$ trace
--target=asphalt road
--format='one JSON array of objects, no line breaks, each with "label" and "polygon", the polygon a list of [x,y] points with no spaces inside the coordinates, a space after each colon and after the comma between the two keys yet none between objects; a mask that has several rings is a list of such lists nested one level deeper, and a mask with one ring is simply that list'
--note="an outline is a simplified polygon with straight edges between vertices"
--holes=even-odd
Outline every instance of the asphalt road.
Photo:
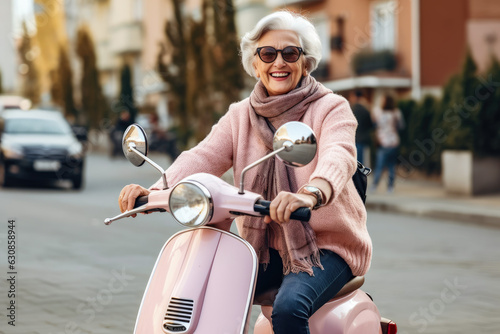
[{"label": "asphalt road", "polygon": [[[157,172],[150,166],[134,167],[123,159],[110,160],[107,156],[94,154],[88,157],[86,188],[79,192],[70,190],[63,184],[58,186],[30,185],[0,190],[0,333],[46,334],[109,333],[132,333],[142,294],[159,251],[167,238],[181,228],[166,214],[155,214],[115,222],[108,227],[103,224],[103,219],[118,213],[116,202],[119,191],[123,185],[131,182],[148,186],[158,178]],[[374,255],[372,266],[363,289],[373,296],[383,316],[396,320],[402,333],[500,333],[500,249],[497,245],[500,238],[500,230],[421,218],[369,212],[369,227],[374,243]],[[8,262],[9,220],[15,220],[15,268],[10,270]],[[15,302],[15,326],[9,325],[9,319],[11,301]],[[165,166],[169,161],[161,156],[156,162]],[[9,297],[9,291],[14,291],[16,297]]]}]

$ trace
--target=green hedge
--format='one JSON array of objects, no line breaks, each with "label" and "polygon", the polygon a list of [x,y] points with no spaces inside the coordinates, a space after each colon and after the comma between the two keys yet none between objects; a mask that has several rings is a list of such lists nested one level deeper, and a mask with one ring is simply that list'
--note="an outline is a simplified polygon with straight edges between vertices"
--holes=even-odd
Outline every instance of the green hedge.
[{"label": "green hedge", "polygon": [[421,101],[405,100],[399,101],[399,106],[407,122],[407,128],[401,136],[401,151],[400,162],[429,174],[437,174],[441,172],[441,152],[446,149],[467,150],[473,151],[476,156],[500,156],[500,63],[494,56],[486,73],[479,73],[469,51],[466,56],[461,72],[452,76],[443,88],[443,96],[439,99],[432,96],[426,96]]}]

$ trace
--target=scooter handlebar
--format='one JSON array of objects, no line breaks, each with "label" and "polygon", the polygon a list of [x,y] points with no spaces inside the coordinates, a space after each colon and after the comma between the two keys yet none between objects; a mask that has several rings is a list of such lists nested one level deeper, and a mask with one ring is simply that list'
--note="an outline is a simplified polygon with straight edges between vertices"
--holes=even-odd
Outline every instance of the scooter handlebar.
[{"label": "scooter handlebar", "polygon": [[[291,214],[290,219],[298,220],[307,222],[310,220],[311,216],[311,212],[310,208],[304,207],[303,207],[296,210]],[[269,215],[269,213],[270,201],[260,200],[253,206],[255,211],[265,215]]]},{"label": "scooter handlebar", "polygon": [[144,195],[146,196],[140,196],[136,198],[134,208],[135,208],[139,207],[148,203],[148,195]]},{"label": "scooter handlebar", "polygon": [[[137,208],[146,204],[148,204],[149,200],[149,195],[144,195],[146,196],[141,196],[137,197],[134,206],[134,208]],[[146,211],[145,212],[145,213],[156,212],[164,212],[167,210],[160,208],[154,208]]]}]

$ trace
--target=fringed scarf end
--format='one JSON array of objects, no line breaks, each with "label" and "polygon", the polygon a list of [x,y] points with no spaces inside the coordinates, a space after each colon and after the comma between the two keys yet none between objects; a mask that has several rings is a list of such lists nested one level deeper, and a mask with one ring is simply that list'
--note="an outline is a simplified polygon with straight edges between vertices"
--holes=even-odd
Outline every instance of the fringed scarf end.
[{"label": "fringed scarf end", "polygon": [[286,277],[289,273],[293,273],[297,274],[301,272],[305,272],[311,276],[314,276],[313,267],[317,267],[324,271],[324,268],[321,263],[319,251],[318,251],[305,258],[297,259],[299,260],[290,261],[290,257],[286,254],[280,254],[283,262],[283,273]]}]

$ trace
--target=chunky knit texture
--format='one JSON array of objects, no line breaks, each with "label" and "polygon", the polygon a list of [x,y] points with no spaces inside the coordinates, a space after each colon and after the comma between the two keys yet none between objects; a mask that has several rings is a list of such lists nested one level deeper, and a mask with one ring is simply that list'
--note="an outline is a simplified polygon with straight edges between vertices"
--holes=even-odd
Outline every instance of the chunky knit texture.
[{"label": "chunky knit texture", "polygon": [[[313,212],[310,224],[316,234],[318,248],[331,250],[341,256],[349,265],[354,275],[364,275],[369,269],[372,251],[372,244],[366,226],[366,210],[356,190],[352,179],[356,166],[355,134],[357,123],[348,103],[342,96],[331,93],[312,103],[301,121],[313,128],[318,140],[318,152],[314,160],[309,165],[294,169],[297,184],[299,188],[315,178],[326,179],[331,185],[334,193],[326,205]],[[185,177],[195,173],[203,172],[221,176],[233,166],[235,185],[239,185],[241,172],[246,166],[267,154],[267,149],[250,124],[249,112],[252,112],[248,98],[231,105],[228,111],[212,129],[209,135],[194,148],[181,154],[166,172],[169,185],[173,185]],[[255,179],[259,177],[257,167],[248,171],[245,177],[245,189],[252,191],[251,186]],[[160,189],[161,179],[151,189]],[[237,226],[241,228],[241,219],[237,218]]]}]

